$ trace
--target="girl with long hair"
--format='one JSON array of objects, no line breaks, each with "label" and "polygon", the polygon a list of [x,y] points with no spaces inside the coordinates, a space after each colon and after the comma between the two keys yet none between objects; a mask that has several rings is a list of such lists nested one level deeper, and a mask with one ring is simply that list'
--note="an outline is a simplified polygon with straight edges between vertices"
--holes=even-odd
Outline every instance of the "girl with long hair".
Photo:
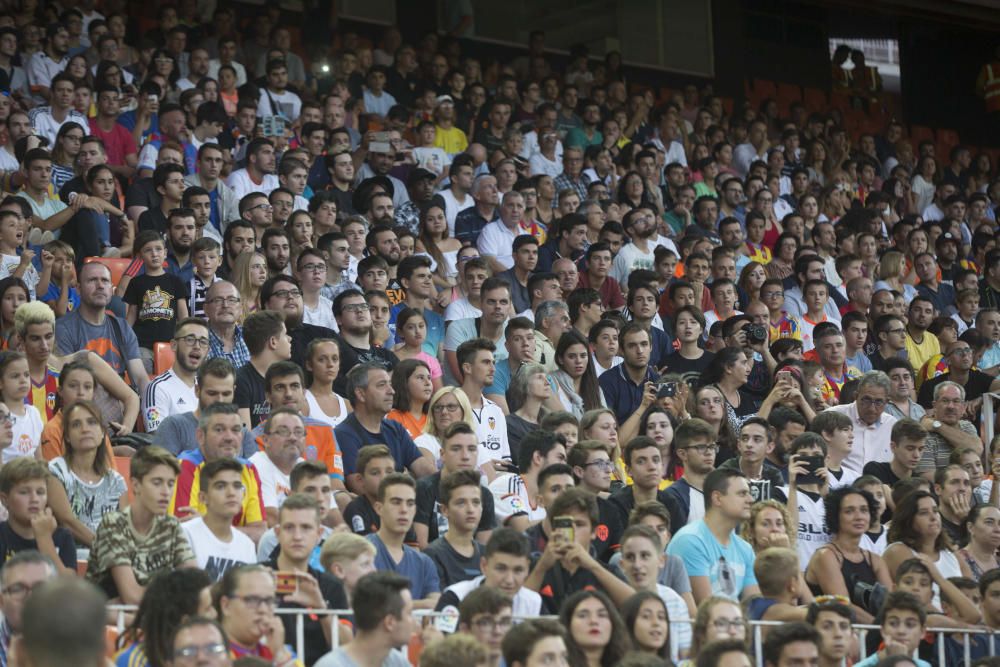
[{"label": "girl with long hair", "polygon": [[579,418],[583,416],[584,412],[602,407],[606,405],[591,359],[588,343],[582,336],[573,329],[564,333],[560,338],[555,351],[557,369],[550,376],[556,385],[557,397],[566,410]]},{"label": "girl with long hair", "polygon": [[748,542],[756,553],[771,547],[780,547],[796,549],[797,533],[796,527],[792,523],[786,506],[774,499],[766,499],[752,504],[750,519],[741,525],[741,537]]},{"label": "girl with long hair", "polygon": [[750,302],[760,300],[759,294],[761,287],[768,276],[764,265],[756,261],[750,261],[743,269],[740,274],[738,281],[738,287],[742,289],[740,295],[739,310],[744,311]]},{"label": "girl with long hair", "polygon": [[731,423],[727,417],[726,400],[720,389],[715,385],[705,385],[690,394],[688,411],[692,416],[697,417],[705,421],[715,430],[715,441],[718,445],[719,451],[716,460],[720,462],[735,455],[736,451],[736,435]]},{"label": "girl with long hair", "polygon": [[10,340],[15,332],[15,313],[18,307],[30,300],[29,290],[26,285],[21,279],[14,276],[9,276],[0,280],[0,337],[2,337],[2,349],[7,350],[10,346]]},{"label": "girl with long hair", "polygon": [[410,359],[416,359],[425,363],[430,370],[433,387],[435,391],[443,387],[443,373],[440,363],[436,358],[425,351],[422,347],[426,339],[427,327],[425,318],[422,311],[406,307],[397,314],[396,327],[397,335],[402,338],[402,342],[393,347],[393,351],[401,360]]},{"label": "girl with long hair", "polygon": [[570,663],[582,667],[614,667],[632,647],[629,631],[614,605],[604,593],[594,590],[584,590],[575,593],[565,600],[560,611],[560,623],[568,629],[567,646],[571,656]]},{"label": "girl with long hair", "polygon": [[75,177],[75,161],[80,151],[82,139],[87,133],[83,127],[78,123],[70,121],[65,123],[59,128],[51,153],[51,182],[57,193],[67,182]]},{"label": "girl with long hair", "polygon": [[59,524],[69,529],[78,543],[92,545],[97,528],[105,514],[124,508],[127,501],[127,485],[121,474],[116,471],[104,447],[105,431],[100,410],[93,402],[79,401],[63,409],[63,455],[50,460],[49,467],[52,475],[47,484],[50,507]]},{"label": "girl with long hair", "polygon": [[771,260],[766,266],[766,271],[769,278],[778,279],[783,280],[791,276],[794,270],[794,264],[796,253],[800,246],[799,242],[795,235],[787,232],[780,235],[774,245],[774,252]]},{"label": "girl with long hair", "polygon": [[713,384],[718,387],[725,400],[727,417],[734,432],[738,432],[743,420],[751,416],[757,411],[759,404],[752,396],[743,390],[752,368],[753,361],[742,347],[726,347],[719,351],[711,361],[701,377],[702,384]]},{"label": "girl with long hair", "polygon": [[411,437],[416,438],[424,431],[428,417],[428,407],[434,391],[429,366],[421,359],[405,359],[399,363],[393,371],[391,378],[392,387],[394,391],[393,409],[385,416],[404,425]]},{"label": "girl with long hair", "polygon": [[507,420],[508,441],[510,446],[512,460],[517,461],[521,439],[530,432],[539,428],[540,423],[545,414],[544,404],[552,395],[552,391],[545,368],[537,363],[526,363],[520,367],[511,379],[507,393],[509,413]]},{"label": "girl with long hair", "polygon": [[747,625],[742,609],[737,601],[716,594],[703,599],[698,607],[692,630],[692,645],[689,659],[681,662],[680,667],[694,667],[701,649],[710,643],[719,640],[729,639],[747,642]]},{"label": "girl with long hair", "polygon": [[672,667],[670,641],[671,637],[669,612],[664,601],[656,592],[643,590],[638,592],[625,601],[621,611],[622,616],[636,650],[656,656]]},{"label": "girl with long hair", "polygon": [[978,582],[986,572],[1000,567],[1000,560],[997,556],[997,552],[1000,547],[1000,508],[987,504],[978,504],[972,507],[966,519],[966,525],[970,540],[966,546],[958,551],[959,555],[969,569],[971,578]]},{"label": "girl with long hair", "polygon": [[343,397],[333,391],[333,383],[340,371],[340,348],[336,341],[330,338],[319,338],[311,341],[307,347],[305,365],[307,389],[305,395],[310,417],[326,423],[333,428],[346,419],[352,410],[350,403]]},{"label": "girl with long hair", "polygon": [[627,477],[623,462],[618,431],[619,426],[613,411],[604,407],[588,411],[580,418],[578,430],[580,440],[597,440],[607,445],[610,449],[613,466],[613,489],[615,483],[624,483]]},{"label": "girl with long hair", "polygon": [[238,322],[240,325],[247,316],[260,309],[260,290],[268,275],[266,259],[260,251],[242,252],[233,263],[231,278],[240,295],[242,304],[242,312]]},{"label": "girl with long hair", "polygon": [[638,435],[651,437],[659,448],[664,467],[661,488],[665,488],[680,476],[679,464],[674,455],[672,445],[674,434],[673,418],[669,412],[660,405],[654,404],[645,411],[641,418]]},{"label": "girl with long hair", "polygon": [[458,273],[457,256],[462,247],[461,242],[449,236],[447,221],[444,208],[439,205],[432,203],[420,212],[420,233],[415,246],[416,252],[429,255],[436,264],[432,277],[435,285],[442,289],[450,288],[456,285]]}]

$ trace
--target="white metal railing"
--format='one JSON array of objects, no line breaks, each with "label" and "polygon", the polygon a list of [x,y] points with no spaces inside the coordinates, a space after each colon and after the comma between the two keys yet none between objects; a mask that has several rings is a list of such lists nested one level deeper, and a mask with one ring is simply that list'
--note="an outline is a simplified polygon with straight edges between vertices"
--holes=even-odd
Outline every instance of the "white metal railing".
[{"label": "white metal railing", "polygon": [[[279,615],[296,615],[295,640],[294,644],[298,657],[302,659],[305,651],[304,620],[306,615],[333,617],[333,626],[331,632],[331,650],[339,647],[338,627],[340,618],[354,615],[351,609],[334,610],[322,609],[278,608],[274,612]],[[992,640],[988,642],[988,656],[995,656],[994,638],[1000,637],[1000,630],[978,629],[928,628],[928,632],[939,635],[941,640],[946,635],[962,635],[964,664],[971,664],[971,635],[987,635]],[[752,643],[756,665],[764,665],[762,650],[763,642],[762,632],[764,627],[784,625],[785,623],[774,621],[748,621],[752,633]],[[867,658],[866,639],[869,631],[879,629],[879,625],[856,624],[851,627],[857,636],[861,659]],[[125,616],[138,610],[136,606],[124,605],[109,605],[108,609],[116,614],[116,625],[120,634],[125,630]],[[412,615],[419,618],[433,618],[444,616],[444,613],[427,610],[415,610]],[[945,641],[937,641],[939,665],[946,665]],[[693,620],[671,621],[671,625],[679,625],[683,623],[693,624]],[[516,621],[528,618],[556,618],[551,616],[521,617],[515,616]]]}]

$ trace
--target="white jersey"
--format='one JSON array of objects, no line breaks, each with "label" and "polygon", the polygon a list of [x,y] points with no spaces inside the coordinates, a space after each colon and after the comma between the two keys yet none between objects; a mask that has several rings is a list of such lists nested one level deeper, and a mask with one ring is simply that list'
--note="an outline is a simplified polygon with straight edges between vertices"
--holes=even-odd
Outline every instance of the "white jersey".
[{"label": "white jersey", "polygon": [[[830,536],[826,531],[824,502],[822,497],[813,498],[811,494],[798,490],[797,494],[798,518],[798,528],[797,549],[800,561],[800,568],[804,573],[814,552],[830,541]],[[787,500],[789,490],[789,486],[778,487]]]},{"label": "white jersey", "polygon": [[[260,481],[260,497],[265,508],[280,508],[287,497],[291,492],[290,474],[286,474],[279,470],[264,451],[258,451],[249,458],[249,462],[256,468]],[[296,464],[305,460],[300,456]]]},{"label": "white jersey", "polygon": [[480,411],[472,410],[475,419],[477,423],[476,429],[479,442],[479,450],[477,467],[494,460],[507,459],[511,457],[507,432],[506,419],[501,408],[495,403],[483,397],[483,407]]},{"label": "white jersey", "polygon": [[880,556],[882,556],[888,545],[887,539],[888,531],[888,526],[883,526],[882,531],[878,539],[873,540],[871,536],[867,533],[862,536],[859,545],[861,549],[865,549]]},{"label": "white jersey", "polygon": [[[512,598],[512,613],[515,618],[528,618],[538,616],[541,612],[541,595],[536,592],[522,586]],[[485,578],[483,574],[472,579],[459,582],[447,587],[442,593],[453,593],[461,602],[470,592],[483,585]]]},{"label": "white jersey", "polygon": [[184,522],[182,526],[192,546],[198,566],[207,572],[213,581],[221,580],[226,571],[239,565],[256,563],[256,549],[252,540],[245,534],[235,529],[231,530],[230,540],[226,542],[218,539],[205,524],[202,516],[192,520]]},{"label": "white jersey", "polygon": [[260,184],[257,184],[252,181],[246,169],[244,168],[233,171],[226,180],[226,184],[233,190],[237,202],[250,192],[259,192],[268,197],[272,191],[280,186],[277,176],[274,174],[265,174]]},{"label": "white jersey", "polygon": [[455,223],[456,218],[459,212],[468,208],[474,206],[475,202],[470,194],[466,194],[464,202],[459,202],[450,188],[447,188],[436,194],[443,199],[445,206],[445,212],[449,235],[450,237],[454,237]]},{"label": "white jersey", "polygon": [[535,499],[529,497],[525,482],[519,474],[508,473],[499,476],[490,483],[488,488],[493,495],[497,522],[502,526],[511,516],[524,515],[532,522],[543,520],[547,515],[544,507],[536,506]]},{"label": "white jersey", "polygon": [[829,488],[831,491],[839,488],[852,486],[856,480],[860,478],[861,475],[855,471],[850,470],[842,467],[840,471],[840,479],[836,479],[833,475],[830,476],[829,481]]},{"label": "white jersey", "polygon": [[2,463],[6,464],[17,458],[34,456],[40,442],[43,429],[43,424],[40,413],[34,405],[25,405],[25,414],[21,416],[11,413],[12,421],[12,437],[9,445],[2,450]]},{"label": "white jersey", "polygon": [[171,415],[192,412],[197,408],[198,402],[193,386],[189,386],[174,373],[172,369],[168,370],[151,380],[142,395],[141,407],[146,433],[152,433],[157,429],[164,419]]}]

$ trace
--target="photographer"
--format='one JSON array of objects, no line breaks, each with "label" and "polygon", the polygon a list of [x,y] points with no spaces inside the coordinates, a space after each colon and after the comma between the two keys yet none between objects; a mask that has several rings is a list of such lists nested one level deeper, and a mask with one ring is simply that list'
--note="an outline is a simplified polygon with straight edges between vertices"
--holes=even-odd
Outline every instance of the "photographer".
[{"label": "photographer", "polygon": [[744,422],[739,432],[737,442],[738,456],[725,461],[719,468],[740,470],[747,477],[754,502],[773,498],[775,491],[784,483],[779,469],[766,460],[766,456],[773,449],[774,444],[770,437],[770,426],[764,418],[755,416]]},{"label": "photographer", "polygon": [[771,387],[771,378],[777,363],[771,354],[769,348],[769,334],[768,327],[754,324],[751,315],[739,314],[724,320],[722,333],[727,346],[743,348],[747,356],[752,362],[752,367],[743,389],[759,401],[767,395]]}]

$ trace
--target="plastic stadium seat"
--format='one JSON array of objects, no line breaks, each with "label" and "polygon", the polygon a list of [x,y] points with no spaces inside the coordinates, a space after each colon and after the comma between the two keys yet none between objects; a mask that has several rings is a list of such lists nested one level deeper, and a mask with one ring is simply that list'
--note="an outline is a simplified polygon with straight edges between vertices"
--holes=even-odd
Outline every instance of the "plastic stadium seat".
[{"label": "plastic stadium seat", "polygon": [[777,88],[776,100],[782,113],[787,113],[792,103],[802,101],[802,92],[800,87],[794,84],[778,83]]},{"label": "plastic stadium seat", "polygon": [[828,103],[826,92],[822,89],[805,87],[804,90],[803,100],[806,107],[809,112],[819,112],[824,113],[827,111]]},{"label": "plastic stadium seat", "polygon": [[726,114],[732,115],[734,107],[734,98],[728,97],[720,96],[720,100],[722,104]]},{"label": "plastic stadium seat", "polygon": [[132,260],[125,258],[106,258],[93,256],[84,258],[84,263],[90,263],[95,262],[103,264],[109,268],[111,272],[111,278],[113,284],[116,288],[125,272]]},{"label": "plastic stadium seat", "polygon": [[163,342],[156,342],[154,345],[154,374],[158,376],[173,366],[175,355],[169,343]]},{"label": "plastic stadium seat", "polygon": [[755,78],[753,82],[753,91],[754,95],[759,101],[767,98],[776,98],[778,94],[778,87],[775,82],[767,80]]},{"label": "plastic stadium seat", "polygon": [[949,155],[950,150],[961,143],[958,132],[952,129],[938,129],[936,133],[936,143],[937,159],[944,164],[950,160]]}]

